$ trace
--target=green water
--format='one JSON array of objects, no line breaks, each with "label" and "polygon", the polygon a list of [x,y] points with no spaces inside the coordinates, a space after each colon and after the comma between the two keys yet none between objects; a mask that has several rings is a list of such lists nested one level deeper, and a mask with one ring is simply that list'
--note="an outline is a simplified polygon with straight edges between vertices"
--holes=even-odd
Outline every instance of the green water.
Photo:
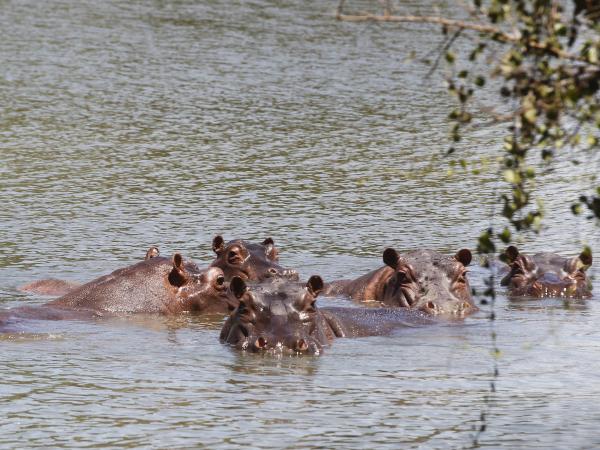
[{"label": "green water", "polygon": [[[335,2],[272,3],[261,0],[231,4],[223,1],[0,1],[0,245],[0,307],[45,303],[45,298],[19,293],[17,286],[47,276],[86,281],[140,259],[150,245],[159,245],[164,256],[179,251],[205,265],[212,261],[211,237],[259,239],[272,236],[280,249],[282,265],[297,268],[303,278],[319,273],[325,280],[356,276],[381,265],[381,252],[387,245],[402,250],[426,247],[450,253],[473,245],[484,227],[504,225],[493,214],[498,190],[496,156],[502,129],[481,128],[467,138],[458,155],[477,165],[483,157],[491,161],[478,176],[448,172],[448,113],[452,105],[438,74],[426,79],[427,67],[407,57],[432,51],[439,42],[438,31],[411,26],[338,23],[333,18]],[[412,330],[390,337],[338,340],[319,358],[265,358],[237,353],[217,342],[221,318],[169,318],[141,317],[79,322],[32,323],[36,333],[4,335],[0,340],[0,448],[158,447],[464,448],[471,445],[482,411],[487,411],[482,448],[593,448],[599,446],[600,308],[595,300],[570,307],[556,301],[511,303],[501,294],[495,307],[499,376],[495,379],[487,310],[460,324]],[[548,250],[571,256],[586,242],[599,254],[599,227],[568,214],[568,206],[589,184],[600,165],[591,155],[579,167],[560,161],[538,181],[547,212],[543,234],[524,238],[518,245],[527,251]],[[412,2],[403,7],[433,14],[433,5]],[[469,275],[480,288],[485,271],[475,266]]]}]

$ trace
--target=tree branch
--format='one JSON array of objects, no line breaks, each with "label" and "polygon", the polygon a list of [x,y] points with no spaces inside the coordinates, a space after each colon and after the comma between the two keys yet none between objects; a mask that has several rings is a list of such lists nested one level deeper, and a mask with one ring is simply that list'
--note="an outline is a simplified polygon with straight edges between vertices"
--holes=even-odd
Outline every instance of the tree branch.
[{"label": "tree branch", "polygon": [[[455,28],[474,31],[492,35],[492,38],[501,42],[512,43],[516,43],[520,41],[522,37],[519,32],[513,33],[508,33],[497,27],[489,25],[433,16],[395,15],[375,15],[371,14],[355,15],[349,15],[343,14],[343,8],[344,0],[341,0],[337,8],[336,19],[341,21],[356,22],[392,22],[423,23],[441,25],[451,28]],[[570,60],[582,62],[594,66],[600,66],[600,63],[592,63],[583,57],[575,54],[569,53],[544,43],[529,40],[525,43],[530,47],[547,52],[557,57]]]}]

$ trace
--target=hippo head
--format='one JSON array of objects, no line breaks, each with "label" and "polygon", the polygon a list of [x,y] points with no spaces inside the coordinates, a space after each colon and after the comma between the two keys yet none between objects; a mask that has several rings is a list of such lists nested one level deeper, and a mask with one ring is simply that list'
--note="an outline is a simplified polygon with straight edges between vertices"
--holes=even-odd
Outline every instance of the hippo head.
[{"label": "hippo head", "polygon": [[240,277],[233,277],[230,286],[231,293],[239,300],[239,306],[230,315],[221,332],[221,340],[241,350],[279,354],[320,354],[324,340],[318,336],[318,312],[316,306],[316,298],[323,288],[323,280],[318,276],[312,276],[305,285],[298,283],[275,283],[268,285],[255,286],[250,289]]},{"label": "hippo head", "polygon": [[423,250],[407,253],[404,257],[392,248],[387,248],[383,254],[383,262],[394,271],[385,286],[383,301],[386,305],[406,307],[417,309],[429,314],[436,315],[440,314],[445,315],[464,316],[478,309],[473,302],[467,276],[466,266],[470,264],[472,257],[471,252],[467,249],[462,249],[454,256],[449,257],[430,250]]},{"label": "hippo head", "polygon": [[175,300],[169,302],[168,309],[174,311],[184,311],[208,313],[222,311],[226,309],[232,310],[238,304],[232,300],[228,293],[223,272],[219,267],[213,267],[200,271],[193,263],[185,262],[179,253],[175,253],[172,259],[172,269],[168,273],[165,281],[174,296]]},{"label": "hippo head", "polygon": [[509,265],[509,272],[501,281],[502,286],[507,286],[511,296],[522,296],[538,298],[547,297],[576,298],[591,298],[591,286],[585,272],[592,265],[592,256],[590,251],[584,251],[576,257],[566,258],[556,254],[548,253],[539,253],[532,256],[521,254],[516,246],[509,246],[500,258]]},{"label": "hippo head", "polygon": [[217,256],[210,266],[222,268],[227,280],[230,280],[236,276],[249,281],[256,281],[261,282],[270,279],[274,279],[283,278],[291,280],[298,280],[298,273],[294,270],[282,268],[278,263],[278,251],[275,246],[273,239],[269,238],[265,239],[261,244],[254,244],[241,240],[236,240],[225,243],[222,236],[218,235],[213,240],[212,247]]}]

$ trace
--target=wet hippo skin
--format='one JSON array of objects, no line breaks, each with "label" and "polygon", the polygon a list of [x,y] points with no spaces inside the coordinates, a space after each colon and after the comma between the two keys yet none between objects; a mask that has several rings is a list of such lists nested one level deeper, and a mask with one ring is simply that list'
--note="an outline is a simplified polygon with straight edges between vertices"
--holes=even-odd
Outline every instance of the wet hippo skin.
[{"label": "wet hippo skin", "polygon": [[530,256],[522,253],[514,246],[509,246],[500,258],[508,265],[508,273],[501,279],[501,285],[506,286],[511,297],[531,297],[535,298],[554,297],[580,299],[586,299],[592,296],[590,281],[585,273],[592,264],[592,257],[591,252],[585,251],[577,256],[568,258],[552,253],[538,253]]},{"label": "wet hippo skin", "polygon": [[473,258],[469,249],[463,249],[453,256],[447,256],[432,250],[418,250],[400,254],[392,248],[387,248],[383,253],[383,260],[386,265],[353,280],[340,280],[334,281],[326,286],[324,294],[329,296],[342,295],[361,302],[370,301],[380,302],[382,306],[397,307],[419,310],[432,315],[464,316],[478,310],[472,299],[466,268]]},{"label": "wet hippo skin", "polygon": [[63,296],[42,306],[16,308],[0,312],[0,326],[18,318],[25,319],[58,320],[63,319],[123,314],[150,313],[170,315],[188,312],[193,313],[226,313],[237,306],[237,300],[229,295],[222,270],[216,267],[200,270],[192,261],[184,261],[181,255],[176,252],[171,259],[157,256],[118,270],[75,288]]},{"label": "wet hippo skin", "polygon": [[272,238],[267,238],[261,244],[256,244],[243,240],[233,240],[226,243],[222,236],[218,235],[213,238],[212,247],[216,257],[210,266],[217,267],[223,270],[226,280],[229,281],[236,276],[248,281],[263,282],[282,278],[290,280],[298,280],[298,274],[295,270],[284,268],[278,264],[279,258],[277,249]]},{"label": "wet hippo skin", "polygon": [[312,276],[306,284],[285,282],[274,283],[270,285],[259,285],[249,286],[240,278],[233,278],[230,285],[231,293],[239,300],[239,305],[230,315],[224,324],[220,334],[220,341],[242,351],[281,354],[303,354],[318,355],[338,337],[360,337],[380,335],[387,335],[403,327],[413,327],[436,323],[436,319],[420,311],[407,309],[373,308],[317,308],[316,299],[323,289],[323,282],[320,276]]}]

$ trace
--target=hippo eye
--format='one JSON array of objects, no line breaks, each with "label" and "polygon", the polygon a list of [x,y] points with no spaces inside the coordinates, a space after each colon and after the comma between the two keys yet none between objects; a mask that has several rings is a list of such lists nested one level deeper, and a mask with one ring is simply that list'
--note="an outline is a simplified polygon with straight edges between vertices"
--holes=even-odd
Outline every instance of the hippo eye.
[{"label": "hippo eye", "polygon": [[403,282],[408,281],[408,277],[406,272],[404,271],[397,271],[397,275],[398,279],[399,282]]},{"label": "hippo eye", "polygon": [[524,273],[524,271],[521,265],[517,263],[512,265],[512,274],[515,275],[523,275]]},{"label": "hippo eye", "polygon": [[230,250],[228,254],[228,258],[227,259],[230,264],[240,264],[243,262],[243,258],[234,250]]}]

